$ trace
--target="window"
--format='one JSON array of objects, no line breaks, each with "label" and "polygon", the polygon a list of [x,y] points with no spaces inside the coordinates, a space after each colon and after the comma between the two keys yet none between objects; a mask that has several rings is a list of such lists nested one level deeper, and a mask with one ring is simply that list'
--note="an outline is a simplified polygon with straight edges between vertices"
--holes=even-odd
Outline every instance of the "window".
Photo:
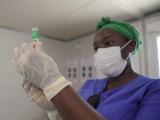
[{"label": "window", "polygon": [[160,74],[160,36],[158,36],[157,39],[157,44],[158,56],[158,60],[159,66],[158,68],[159,72],[159,76]]}]

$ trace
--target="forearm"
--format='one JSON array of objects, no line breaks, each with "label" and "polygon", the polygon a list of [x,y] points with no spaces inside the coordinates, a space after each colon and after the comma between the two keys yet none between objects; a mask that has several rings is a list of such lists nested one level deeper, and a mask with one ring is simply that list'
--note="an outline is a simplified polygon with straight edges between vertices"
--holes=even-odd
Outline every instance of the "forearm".
[{"label": "forearm", "polygon": [[54,104],[56,108],[61,115],[64,120],[105,120],[101,115],[92,108],[78,96],[70,86],[69,86],[65,88],[62,91],[52,99],[52,101]]}]

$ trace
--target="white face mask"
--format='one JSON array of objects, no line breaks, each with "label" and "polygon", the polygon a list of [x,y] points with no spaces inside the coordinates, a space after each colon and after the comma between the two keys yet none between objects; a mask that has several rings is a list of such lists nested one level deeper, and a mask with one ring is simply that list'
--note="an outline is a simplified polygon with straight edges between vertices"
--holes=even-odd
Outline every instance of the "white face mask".
[{"label": "white face mask", "polygon": [[131,41],[132,40],[128,41],[121,49],[119,46],[115,46],[107,48],[99,48],[97,52],[95,53],[94,57],[95,61],[95,65],[97,69],[105,75],[109,77],[116,77],[120,75],[124,70],[127,64],[127,58],[128,59],[130,55],[126,58],[126,60],[124,60],[121,56],[121,50],[128,45]]}]

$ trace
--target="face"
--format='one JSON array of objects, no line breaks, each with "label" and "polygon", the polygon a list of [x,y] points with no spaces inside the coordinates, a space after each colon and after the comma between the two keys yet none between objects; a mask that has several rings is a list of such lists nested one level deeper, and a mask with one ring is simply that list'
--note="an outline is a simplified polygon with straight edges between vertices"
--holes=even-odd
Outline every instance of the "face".
[{"label": "face", "polygon": [[[114,46],[118,46],[123,47],[128,41],[128,39],[119,33],[113,30],[109,29],[102,29],[96,33],[94,40],[93,45],[95,52],[99,49],[97,48],[106,48]],[[127,58],[127,57],[131,51],[132,53],[135,47],[135,41],[133,41],[131,42],[123,49],[122,48],[121,54],[123,59]]]}]

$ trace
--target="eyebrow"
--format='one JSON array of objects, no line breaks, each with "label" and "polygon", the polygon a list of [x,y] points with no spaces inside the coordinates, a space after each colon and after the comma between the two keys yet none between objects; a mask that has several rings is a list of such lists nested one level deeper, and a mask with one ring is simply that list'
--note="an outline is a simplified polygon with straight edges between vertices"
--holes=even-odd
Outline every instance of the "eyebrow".
[{"label": "eyebrow", "polygon": [[103,39],[105,38],[109,38],[114,36],[111,35],[105,35],[104,34]]},{"label": "eyebrow", "polygon": [[[105,38],[110,38],[114,36],[110,35],[107,34],[103,36],[102,40]],[[93,42],[93,46],[95,47],[98,43],[97,42]]]}]

